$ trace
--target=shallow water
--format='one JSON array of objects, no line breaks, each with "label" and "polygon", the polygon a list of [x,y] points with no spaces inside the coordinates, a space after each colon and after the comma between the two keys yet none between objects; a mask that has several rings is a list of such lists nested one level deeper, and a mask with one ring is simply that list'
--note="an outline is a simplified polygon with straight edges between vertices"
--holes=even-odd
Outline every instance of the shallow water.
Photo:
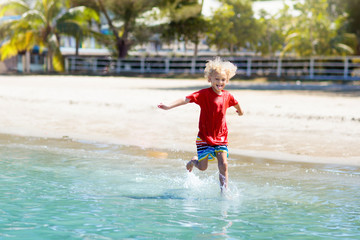
[{"label": "shallow water", "polygon": [[58,140],[1,136],[0,145],[0,239],[252,239],[360,239],[360,169],[357,167],[278,162],[261,159],[252,159],[234,156],[229,160],[230,182],[230,190],[224,197],[220,193],[216,163],[211,163],[208,171],[202,172],[196,170],[192,173],[185,172],[185,164],[191,155],[183,152],[168,152],[123,146],[75,142],[68,139]]}]

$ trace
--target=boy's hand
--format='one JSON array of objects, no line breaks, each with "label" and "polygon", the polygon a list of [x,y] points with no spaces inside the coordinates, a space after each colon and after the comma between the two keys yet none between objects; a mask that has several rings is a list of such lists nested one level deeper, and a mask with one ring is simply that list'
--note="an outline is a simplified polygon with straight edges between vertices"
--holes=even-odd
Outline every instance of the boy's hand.
[{"label": "boy's hand", "polygon": [[238,115],[241,116],[244,114],[244,113],[239,104],[238,104],[234,106]]},{"label": "boy's hand", "polygon": [[158,106],[158,108],[165,110],[169,110],[171,108],[169,107],[168,106],[163,104],[164,103],[160,103]]}]

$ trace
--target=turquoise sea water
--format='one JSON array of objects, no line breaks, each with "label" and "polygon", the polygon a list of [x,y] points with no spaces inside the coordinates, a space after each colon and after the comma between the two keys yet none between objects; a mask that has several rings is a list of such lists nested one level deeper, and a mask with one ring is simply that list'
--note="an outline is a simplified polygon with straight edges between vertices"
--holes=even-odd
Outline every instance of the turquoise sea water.
[{"label": "turquoise sea water", "polygon": [[224,197],[220,193],[216,163],[212,163],[207,171],[190,173],[185,172],[185,164],[191,156],[191,153],[177,152],[163,153],[156,151],[123,146],[75,142],[68,140],[51,140],[32,138],[24,138],[7,136],[0,139],[0,239],[252,239],[360,239],[360,168],[354,167],[278,162],[261,159],[252,159],[230,155],[229,167],[230,181],[230,192]]}]

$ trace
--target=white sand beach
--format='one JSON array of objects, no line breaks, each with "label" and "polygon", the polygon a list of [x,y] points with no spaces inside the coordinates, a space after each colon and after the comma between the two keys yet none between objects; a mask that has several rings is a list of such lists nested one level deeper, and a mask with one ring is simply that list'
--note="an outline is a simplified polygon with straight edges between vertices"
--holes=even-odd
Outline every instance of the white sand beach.
[{"label": "white sand beach", "polygon": [[[6,134],[50,138],[62,138],[118,144],[160,149],[164,151],[178,151],[195,152],[195,142],[199,113],[198,105],[191,104],[167,111],[156,108],[159,102],[169,103],[199,89],[209,86],[206,80],[152,79],[124,77],[60,76],[0,76],[0,134]],[[360,132],[360,86],[343,85],[345,86],[319,84],[309,85],[245,82],[232,81],[227,89],[237,98],[245,112],[244,116],[239,117],[233,108],[229,109],[227,115],[230,154],[293,161],[354,165],[360,165],[360,150],[359,146]]]}]

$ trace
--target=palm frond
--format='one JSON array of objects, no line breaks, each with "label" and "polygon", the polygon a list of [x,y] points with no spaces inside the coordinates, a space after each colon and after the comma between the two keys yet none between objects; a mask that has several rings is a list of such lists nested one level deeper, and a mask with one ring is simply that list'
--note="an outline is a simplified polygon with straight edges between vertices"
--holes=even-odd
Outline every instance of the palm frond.
[{"label": "palm frond", "polygon": [[76,7],[69,9],[68,13],[68,17],[70,17],[76,19],[80,21],[86,21],[93,20],[99,23],[100,19],[99,15],[94,9],[83,6],[78,6],[80,7]]},{"label": "palm frond", "polygon": [[14,44],[9,40],[2,44],[2,46],[0,48],[1,61],[2,61],[13,56],[16,56],[18,54],[18,50]]},{"label": "palm frond", "polygon": [[7,39],[12,31],[12,27],[14,23],[14,20],[10,20],[2,22],[2,24],[0,24],[0,43],[2,39],[3,40]]},{"label": "palm frond", "polygon": [[62,1],[54,0],[48,0],[47,4],[47,8],[46,15],[47,13],[46,19],[47,17],[48,22],[50,22],[56,18],[57,18],[62,9],[63,4]]},{"label": "palm frond", "polygon": [[342,52],[349,53],[347,54],[352,54],[354,53],[354,49],[347,45],[342,43],[338,43],[337,45],[336,43],[336,48],[340,50]]},{"label": "palm frond", "polygon": [[38,10],[33,9],[26,12],[22,15],[22,19],[26,21],[26,22],[37,23],[42,22],[40,23],[44,24],[46,23],[46,19],[44,15]]},{"label": "palm frond", "polygon": [[290,51],[295,48],[295,44],[292,42],[288,42],[283,48],[280,54],[280,55],[282,58],[285,54],[286,53]]},{"label": "palm frond", "polygon": [[0,5],[0,17],[4,16],[5,13],[13,11],[18,14],[22,14],[22,13],[27,11],[31,9],[30,8],[28,4],[24,1],[20,0],[9,0],[11,1],[6,1],[6,2]]},{"label": "palm frond", "polygon": [[289,42],[294,39],[300,37],[300,33],[296,32],[294,32],[292,33],[287,36],[286,35],[285,42]]}]

